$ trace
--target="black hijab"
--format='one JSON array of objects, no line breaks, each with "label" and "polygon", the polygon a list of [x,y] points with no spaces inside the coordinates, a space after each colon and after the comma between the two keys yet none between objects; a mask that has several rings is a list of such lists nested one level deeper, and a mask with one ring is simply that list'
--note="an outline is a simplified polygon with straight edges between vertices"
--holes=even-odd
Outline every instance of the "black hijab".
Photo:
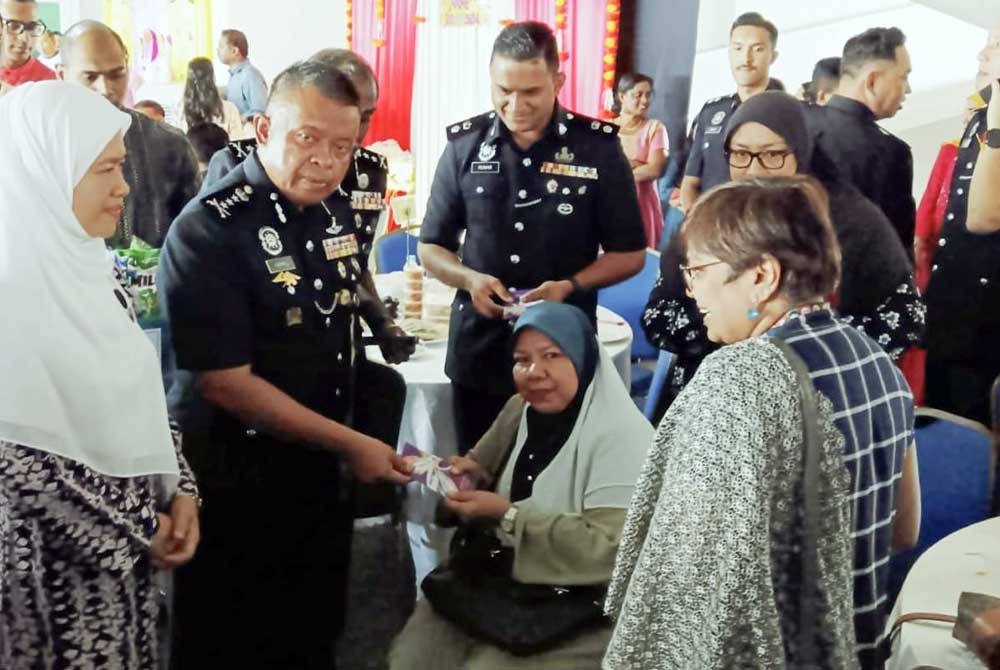
[{"label": "black hijab", "polygon": [[838,293],[838,311],[847,316],[868,317],[901,285],[912,280],[912,267],[899,239],[883,212],[854,187],[839,180],[835,168],[827,157],[815,146],[807,125],[804,104],[787,94],[769,91],[754,96],[741,105],[730,119],[724,140],[727,148],[737,129],[746,123],[755,122],[768,128],[783,138],[796,157],[799,174],[808,174],[822,182],[829,195],[831,221],[842,252],[842,270]]}]

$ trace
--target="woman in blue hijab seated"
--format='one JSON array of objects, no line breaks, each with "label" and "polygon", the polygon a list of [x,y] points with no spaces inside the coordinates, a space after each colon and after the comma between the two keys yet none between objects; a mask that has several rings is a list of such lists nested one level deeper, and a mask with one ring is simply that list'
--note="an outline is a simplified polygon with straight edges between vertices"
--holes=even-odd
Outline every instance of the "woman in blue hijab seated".
[{"label": "woman in blue hijab seated", "polygon": [[452,473],[473,476],[479,489],[450,493],[445,505],[467,523],[457,533],[450,561],[430,574],[423,584],[425,596],[393,646],[389,661],[392,669],[511,668],[598,668],[611,632],[600,611],[604,588],[610,578],[629,502],[654,430],[634,405],[608,355],[601,349],[587,317],[576,307],[548,302],[529,308],[514,326],[514,378],[517,390],[479,444],[465,457],[453,457]]}]

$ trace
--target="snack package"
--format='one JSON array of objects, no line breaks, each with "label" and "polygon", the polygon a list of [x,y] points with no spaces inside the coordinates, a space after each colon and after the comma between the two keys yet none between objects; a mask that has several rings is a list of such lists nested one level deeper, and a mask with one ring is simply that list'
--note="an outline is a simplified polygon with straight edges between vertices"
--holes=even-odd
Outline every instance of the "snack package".
[{"label": "snack package", "polygon": [[412,481],[417,481],[441,496],[445,496],[449,493],[461,490],[470,490],[475,488],[475,481],[467,475],[455,475],[450,472],[451,465],[436,455],[424,452],[407,442],[402,451],[402,456],[413,465]]},{"label": "snack package", "polygon": [[115,265],[124,281],[125,286],[132,298],[137,317],[141,319],[155,318],[159,316],[159,310],[156,293],[155,278],[161,250],[153,248],[138,238],[134,238],[127,249],[118,249],[114,251]]}]

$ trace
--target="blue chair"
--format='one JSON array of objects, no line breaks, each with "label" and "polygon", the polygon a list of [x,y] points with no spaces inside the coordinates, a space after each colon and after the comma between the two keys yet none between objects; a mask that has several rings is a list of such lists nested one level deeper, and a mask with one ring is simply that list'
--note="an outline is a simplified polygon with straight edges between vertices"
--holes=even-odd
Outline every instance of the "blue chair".
[{"label": "blue chair", "polygon": [[924,551],[951,533],[990,517],[993,502],[994,478],[996,457],[994,436],[980,423],[942,411],[930,408],[917,408],[916,413],[916,444],[921,495],[921,527],[917,546],[913,549],[893,557],[890,564],[890,598],[894,601],[910,568]]},{"label": "blue chair", "polygon": [[385,273],[403,270],[408,255],[417,255],[418,237],[402,231],[398,231],[383,236],[375,241],[374,250],[376,269],[378,273]]},{"label": "blue chair", "polygon": [[648,420],[652,421],[661,394],[666,384],[673,361],[674,355],[672,352],[661,350],[658,357],[656,368],[651,381],[645,401],[643,410],[644,414]]},{"label": "blue chair", "polygon": [[599,290],[598,295],[598,303],[621,316],[632,327],[633,337],[631,353],[632,359],[655,359],[658,355],[658,349],[651,344],[646,337],[642,328],[641,319],[651,291],[659,273],[659,253],[647,248],[644,267],[638,274],[622,282]]}]

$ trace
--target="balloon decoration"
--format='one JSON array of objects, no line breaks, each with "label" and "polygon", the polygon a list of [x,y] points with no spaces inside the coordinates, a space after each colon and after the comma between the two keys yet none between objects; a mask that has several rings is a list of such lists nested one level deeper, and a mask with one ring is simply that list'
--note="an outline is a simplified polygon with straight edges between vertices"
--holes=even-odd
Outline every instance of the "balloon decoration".
[{"label": "balloon decoration", "polygon": [[555,0],[555,12],[554,17],[555,31],[558,49],[558,54],[560,62],[564,62],[568,60],[570,54],[564,49],[565,39],[565,35],[567,28],[567,4],[568,0]]},{"label": "balloon decoration", "polygon": [[354,17],[353,4],[353,0],[345,0],[346,28],[345,32],[346,36],[346,45],[348,49],[353,49],[353,44],[352,40],[353,34],[353,21]]}]

